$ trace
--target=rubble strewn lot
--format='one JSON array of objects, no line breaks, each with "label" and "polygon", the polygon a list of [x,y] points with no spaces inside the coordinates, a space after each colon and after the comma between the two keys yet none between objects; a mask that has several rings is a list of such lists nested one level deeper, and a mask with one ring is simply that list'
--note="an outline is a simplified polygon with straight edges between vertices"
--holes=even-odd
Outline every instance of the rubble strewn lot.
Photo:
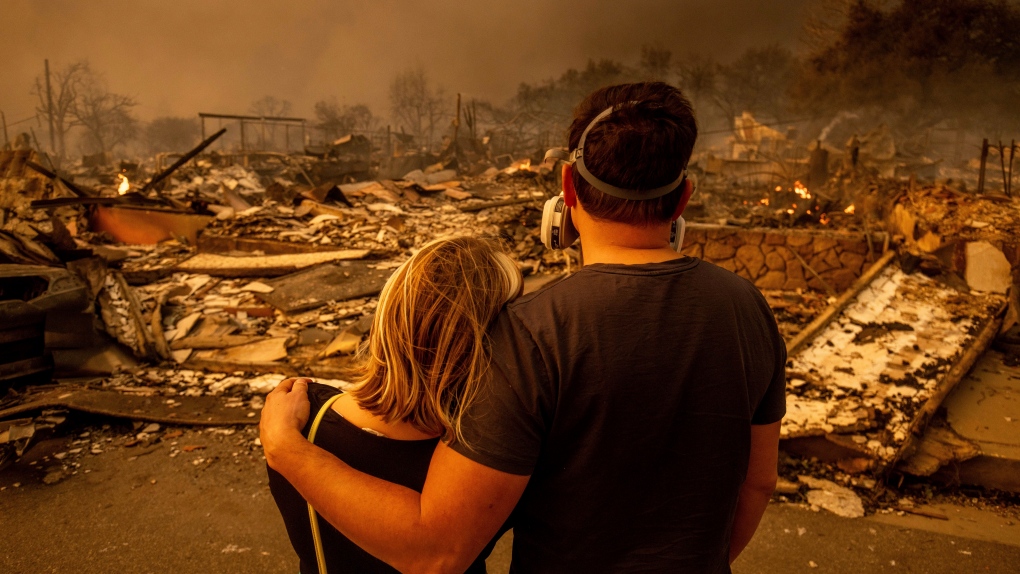
[{"label": "rubble strewn lot", "polygon": [[[125,170],[73,167],[69,173],[53,173],[43,154],[24,150],[0,152],[0,313],[13,327],[0,326],[0,348],[15,350],[0,357],[0,383],[8,394],[0,400],[0,466],[10,464],[45,437],[92,431],[75,428],[75,412],[133,422],[131,433],[103,444],[85,440],[49,457],[41,478],[56,482],[73,474],[86,450],[170,444],[170,457],[186,451],[165,424],[251,434],[267,393],[286,376],[307,375],[340,387],[348,362],[369,330],[379,291],[392,270],[432,238],[464,232],[502,238],[533,290],[575,271],[581,263],[581,251],[550,252],[538,240],[542,203],[557,188],[556,167],[517,160],[502,169],[481,162],[459,167],[443,160],[395,179],[376,178],[359,162],[357,182],[346,165],[323,157],[257,152],[241,155],[201,154],[169,171],[160,158]],[[791,349],[788,367],[788,414],[782,427],[785,480],[779,496],[849,517],[904,507],[888,486],[902,472],[928,476],[952,463],[957,454],[928,456],[920,474],[917,454],[933,452],[924,429],[944,427],[938,407],[1001,328],[1008,329],[1016,320],[1015,282],[1020,275],[1020,201],[1001,195],[978,196],[946,186],[870,177],[858,180],[840,172],[823,190],[809,190],[798,181],[780,187],[736,189],[716,170],[698,205],[691,206],[685,252],[742,275],[762,290]]]}]

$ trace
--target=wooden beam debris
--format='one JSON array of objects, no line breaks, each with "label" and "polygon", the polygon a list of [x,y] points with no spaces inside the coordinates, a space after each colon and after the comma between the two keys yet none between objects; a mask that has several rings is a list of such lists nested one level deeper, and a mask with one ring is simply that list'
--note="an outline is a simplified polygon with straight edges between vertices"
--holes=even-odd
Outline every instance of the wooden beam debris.
[{"label": "wooden beam debris", "polygon": [[892,260],[896,254],[896,250],[889,250],[877,261],[845,292],[837,300],[818,316],[795,337],[787,343],[787,354],[791,355],[798,351],[806,341],[811,339],[826,326],[858,295],[865,289]]},{"label": "wooden beam debris", "polygon": [[81,198],[85,198],[98,197],[99,194],[95,191],[78,185],[66,179],[36,163],[29,160],[24,163],[25,165],[49,179],[58,181],[70,191]]},{"label": "wooden beam debris", "polygon": [[204,274],[220,277],[274,277],[288,274],[310,266],[337,261],[361,259],[369,255],[371,250],[363,249],[350,249],[326,252],[260,256],[243,256],[235,257],[205,253],[199,253],[177,265],[174,270],[195,274]]},{"label": "wooden beam debris", "polygon": [[194,148],[185,154],[170,166],[152,178],[139,190],[143,193],[151,189],[157,184],[170,175],[194,157],[200,153],[226,132],[226,128],[222,128],[211,136],[202,141]]},{"label": "wooden beam debris", "polygon": [[276,279],[264,282],[274,290],[267,293],[256,293],[257,297],[285,313],[291,314],[314,309],[333,301],[341,301],[378,294],[392,273],[393,269],[379,269],[366,262],[340,262],[310,268]]},{"label": "wooden beam debris", "polygon": [[257,424],[259,420],[259,410],[253,417],[248,417],[249,409],[229,408],[221,397],[201,396],[195,397],[180,395],[175,396],[172,403],[168,403],[166,397],[161,395],[140,395],[108,390],[77,388],[62,385],[57,389],[35,396],[30,396],[26,402],[0,411],[0,420],[50,408],[64,408],[94,414],[134,420],[171,424],[202,426],[214,426],[244,424]]}]

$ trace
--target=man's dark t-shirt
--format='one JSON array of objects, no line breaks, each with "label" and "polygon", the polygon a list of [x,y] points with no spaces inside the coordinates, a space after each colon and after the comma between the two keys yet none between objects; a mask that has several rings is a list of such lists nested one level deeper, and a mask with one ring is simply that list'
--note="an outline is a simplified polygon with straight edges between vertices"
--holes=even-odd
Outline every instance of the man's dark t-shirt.
[{"label": "man's dark t-shirt", "polygon": [[514,513],[513,572],[728,572],[728,547],[738,492],[747,472],[751,425],[777,422],[785,413],[785,346],[765,299],[748,281],[713,265],[689,257],[662,263],[639,265],[590,265],[560,283],[512,302],[491,329],[492,365],[476,402],[464,420],[465,443],[452,445],[458,452],[493,469],[532,477]]}]

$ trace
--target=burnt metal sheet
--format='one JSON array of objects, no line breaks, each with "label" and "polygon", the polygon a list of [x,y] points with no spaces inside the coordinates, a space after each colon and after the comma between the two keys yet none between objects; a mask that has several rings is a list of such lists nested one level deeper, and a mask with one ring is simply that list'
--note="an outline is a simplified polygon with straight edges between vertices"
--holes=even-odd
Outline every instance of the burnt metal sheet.
[{"label": "burnt metal sheet", "polygon": [[371,263],[358,261],[343,261],[302,270],[280,278],[263,281],[274,289],[271,293],[257,294],[260,299],[286,313],[293,313],[311,310],[332,302],[378,294],[394,269],[376,269]]},{"label": "burnt metal sheet", "polygon": [[55,331],[69,316],[74,317],[86,307],[89,298],[86,285],[66,269],[27,265],[0,265],[0,391],[6,387],[49,382],[53,369],[53,361],[46,346],[46,331]]},{"label": "burnt metal sheet", "polygon": [[212,221],[213,217],[183,212],[149,209],[140,209],[122,206],[118,207],[95,205],[90,224],[93,231],[105,231],[116,241],[128,244],[155,244],[165,240],[183,238],[191,245],[196,244],[198,233]]}]

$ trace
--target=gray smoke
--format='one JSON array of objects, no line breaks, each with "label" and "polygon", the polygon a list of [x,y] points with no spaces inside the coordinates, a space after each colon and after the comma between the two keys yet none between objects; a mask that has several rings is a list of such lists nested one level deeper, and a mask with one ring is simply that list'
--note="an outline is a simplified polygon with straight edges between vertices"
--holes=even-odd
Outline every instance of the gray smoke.
[{"label": "gray smoke", "polygon": [[858,114],[847,112],[839,112],[821,132],[817,139],[824,142],[827,138],[832,129],[836,127],[840,123],[846,120],[859,118]]},{"label": "gray smoke", "polygon": [[778,42],[795,48],[807,0],[638,0],[630,2],[602,2],[523,0],[515,2],[442,0],[416,3],[387,0],[368,2],[317,0],[301,2],[243,0],[151,2],[128,0],[4,0],[0,34],[10,51],[0,62],[0,106],[10,121],[33,113],[34,101],[29,92],[34,77],[41,72],[44,57],[55,67],[85,57],[106,76],[111,89],[137,98],[142,119],[163,115],[193,115],[198,112],[246,113],[252,101],[267,94],[293,101],[295,114],[310,116],[313,102],[334,95],[343,103],[367,102],[379,116],[388,114],[387,87],[394,74],[419,63],[449,92],[501,102],[512,96],[519,84],[558,76],[569,67],[583,67],[589,58],[609,58],[636,63],[642,44],[671,48],[676,56],[694,50],[726,62],[750,47]]}]

